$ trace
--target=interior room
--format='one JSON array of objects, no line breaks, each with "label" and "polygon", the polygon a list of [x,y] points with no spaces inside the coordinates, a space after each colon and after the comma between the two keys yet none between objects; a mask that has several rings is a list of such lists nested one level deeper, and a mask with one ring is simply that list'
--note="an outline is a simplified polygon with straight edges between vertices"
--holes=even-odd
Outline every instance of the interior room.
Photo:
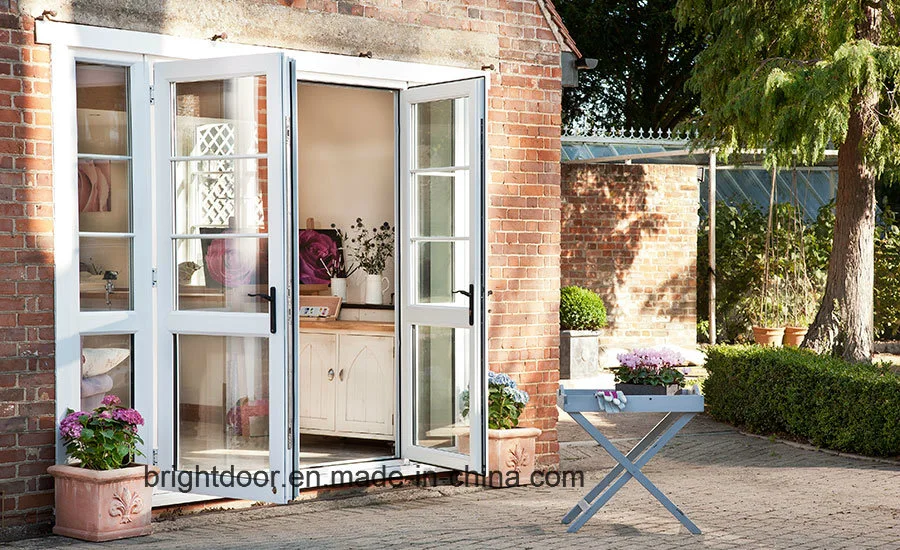
[{"label": "interior room", "polygon": [[[298,259],[300,310],[298,348],[299,466],[304,467],[346,461],[393,457],[397,414],[394,309],[396,298],[394,266],[396,119],[396,93],[388,90],[301,82],[297,86],[298,110],[298,186],[296,193],[300,224]],[[381,235],[383,267],[359,257],[371,258],[376,233]],[[361,237],[372,245],[367,253],[360,248]],[[387,240],[389,257],[383,258]]]}]

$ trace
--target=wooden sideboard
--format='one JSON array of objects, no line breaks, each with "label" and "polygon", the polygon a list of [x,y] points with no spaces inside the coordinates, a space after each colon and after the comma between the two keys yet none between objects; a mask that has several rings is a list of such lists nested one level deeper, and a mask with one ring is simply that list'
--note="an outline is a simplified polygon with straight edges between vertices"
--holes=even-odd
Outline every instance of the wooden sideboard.
[{"label": "wooden sideboard", "polygon": [[394,323],[365,321],[300,321],[299,342],[299,425],[300,433],[383,440],[394,440],[394,425],[396,372],[394,354]]}]

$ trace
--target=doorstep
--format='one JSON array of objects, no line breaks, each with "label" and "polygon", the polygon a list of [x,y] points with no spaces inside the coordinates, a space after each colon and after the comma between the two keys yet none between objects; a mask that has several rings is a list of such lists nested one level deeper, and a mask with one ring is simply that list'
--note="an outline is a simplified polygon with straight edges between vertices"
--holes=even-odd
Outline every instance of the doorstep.
[{"label": "doorstep", "polygon": [[[390,504],[465,494],[486,489],[480,486],[464,486],[456,487],[452,485],[417,486],[409,479],[404,485],[396,488],[371,486],[363,487],[341,486],[323,487],[302,492],[299,498],[287,504],[269,504],[245,500],[223,499],[154,509],[153,533],[168,532],[201,526],[228,524],[249,520],[292,516],[338,509],[359,507],[377,504]],[[449,472],[445,475],[447,482],[451,480]]]}]

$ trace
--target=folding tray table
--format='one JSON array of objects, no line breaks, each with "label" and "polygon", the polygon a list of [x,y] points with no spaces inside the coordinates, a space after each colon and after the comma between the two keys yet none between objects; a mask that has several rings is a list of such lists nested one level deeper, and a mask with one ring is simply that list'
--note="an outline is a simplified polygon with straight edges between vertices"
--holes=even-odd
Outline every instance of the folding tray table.
[{"label": "folding tray table", "polygon": [[561,523],[570,524],[567,532],[576,532],[633,477],[645,488],[677,519],[693,534],[701,534],[700,529],[640,471],[695,415],[704,410],[704,399],[702,395],[686,393],[672,396],[654,395],[626,395],[627,401],[625,408],[619,412],[650,413],[667,413],[665,417],[625,455],[616,448],[599,430],[584,417],[584,412],[606,412],[599,404],[595,393],[605,390],[579,389],[566,389],[560,385],[557,405],[567,413],[619,463],[582,499],[563,518]]}]

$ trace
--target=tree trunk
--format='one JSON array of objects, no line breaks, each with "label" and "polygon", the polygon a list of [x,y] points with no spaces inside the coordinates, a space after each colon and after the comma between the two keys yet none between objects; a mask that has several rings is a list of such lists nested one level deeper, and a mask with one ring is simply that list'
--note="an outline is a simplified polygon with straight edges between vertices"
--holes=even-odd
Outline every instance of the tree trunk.
[{"label": "tree trunk", "polygon": [[[866,162],[862,152],[875,134],[879,125],[876,111],[879,95],[878,89],[858,89],[852,94],[847,135],[838,152],[838,184],[834,233],[823,301],[813,323],[810,327],[803,345],[818,352],[838,355],[852,362],[871,361],[873,349],[875,191],[875,175]],[[866,6],[863,19],[857,27],[857,37],[878,44],[880,36],[880,9]]]}]

